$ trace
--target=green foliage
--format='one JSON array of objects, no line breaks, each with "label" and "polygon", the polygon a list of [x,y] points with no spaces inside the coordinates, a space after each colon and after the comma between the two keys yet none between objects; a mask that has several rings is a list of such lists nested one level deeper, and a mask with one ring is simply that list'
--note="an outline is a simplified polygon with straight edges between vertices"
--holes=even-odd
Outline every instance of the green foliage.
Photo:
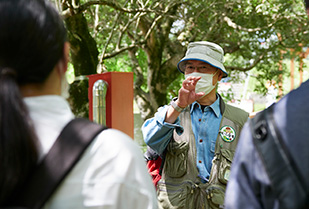
[{"label": "green foliage", "polygon": [[220,94],[225,101],[231,101],[235,100],[234,93],[230,87],[227,91],[224,91],[220,92]]},{"label": "green foliage", "polygon": [[277,84],[281,81],[279,81],[279,76],[280,74],[287,75],[287,66],[283,64],[283,68],[282,72],[280,71],[278,71],[278,65],[277,63],[273,63],[269,64],[270,63],[264,64],[266,63],[261,63],[256,67],[257,73],[256,71],[255,77],[257,81],[254,91],[255,91],[264,95],[266,95],[267,91],[267,87],[264,85],[268,82],[266,81],[275,81],[276,85]]},{"label": "green foliage", "polygon": [[184,79],[184,74],[183,74],[179,72],[176,72],[180,74],[179,75],[168,87],[167,90],[168,94],[167,92],[167,98],[169,102],[172,98],[179,96],[178,95],[178,91],[179,89],[182,85],[182,83]]},{"label": "green foliage", "polygon": [[[143,70],[143,74],[144,80],[147,80],[147,71],[148,65],[146,52],[141,49],[138,49],[136,53],[136,57],[138,60],[139,65]],[[147,84],[148,83],[143,83],[143,85],[141,87],[142,90],[146,92],[148,91]]]},{"label": "green foliage", "polygon": [[70,63],[68,64],[68,68],[66,72],[66,77],[69,84],[73,83],[73,82],[75,78],[73,65]]},{"label": "green foliage", "polygon": [[109,59],[105,61],[104,62],[105,67],[107,72],[115,71],[120,72],[132,72],[132,69],[130,65],[130,60],[128,56],[126,55],[122,55],[121,57],[117,57],[117,58],[114,57]]}]

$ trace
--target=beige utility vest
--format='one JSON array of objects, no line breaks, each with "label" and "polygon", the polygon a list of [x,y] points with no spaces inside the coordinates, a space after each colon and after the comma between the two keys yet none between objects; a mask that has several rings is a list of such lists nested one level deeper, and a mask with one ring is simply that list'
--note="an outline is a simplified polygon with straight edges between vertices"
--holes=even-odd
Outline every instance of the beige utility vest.
[{"label": "beige utility vest", "polygon": [[180,137],[174,130],[173,138],[167,147],[166,156],[162,173],[162,177],[157,186],[158,198],[160,208],[169,209],[194,209],[223,208],[225,188],[229,177],[231,163],[233,158],[241,129],[248,118],[248,113],[240,109],[224,103],[220,97],[220,107],[223,114],[215,147],[215,154],[212,165],[209,182],[203,184],[198,176],[199,174],[196,163],[196,146],[194,134],[192,130],[190,110],[188,106],[180,115],[180,124],[185,129]]}]

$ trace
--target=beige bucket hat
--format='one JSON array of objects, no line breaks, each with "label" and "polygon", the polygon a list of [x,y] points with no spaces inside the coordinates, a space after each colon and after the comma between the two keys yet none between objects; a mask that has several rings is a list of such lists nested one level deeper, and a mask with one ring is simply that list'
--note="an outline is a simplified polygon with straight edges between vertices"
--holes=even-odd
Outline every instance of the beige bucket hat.
[{"label": "beige bucket hat", "polygon": [[225,68],[223,64],[224,60],[224,52],[222,48],[218,45],[214,43],[205,41],[200,41],[198,42],[193,42],[189,43],[187,51],[185,57],[181,59],[177,65],[178,70],[182,73],[184,73],[185,65],[186,61],[191,60],[196,60],[205,62],[217,68],[218,68],[224,73],[223,78],[228,76],[228,75]]}]

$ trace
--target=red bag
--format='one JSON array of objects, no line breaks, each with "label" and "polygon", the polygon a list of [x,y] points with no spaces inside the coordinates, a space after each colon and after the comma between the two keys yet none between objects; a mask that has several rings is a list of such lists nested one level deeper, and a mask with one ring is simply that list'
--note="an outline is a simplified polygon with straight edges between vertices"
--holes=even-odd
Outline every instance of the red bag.
[{"label": "red bag", "polygon": [[157,186],[157,182],[161,179],[161,174],[160,170],[162,162],[162,158],[161,157],[157,157],[157,159],[153,160],[148,160],[147,165],[148,171],[152,178],[153,183],[155,186],[155,187]]},{"label": "red bag", "polygon": [[147,150],[144,154],[145,159],[146,159],[148,171],[152,178],[153,183],[156,188],[158,182],[161,178],[161,175],[163,167],[165,157],[165,151],[162,156],[157,153],[152,149],[148,146],[147,145]]}]

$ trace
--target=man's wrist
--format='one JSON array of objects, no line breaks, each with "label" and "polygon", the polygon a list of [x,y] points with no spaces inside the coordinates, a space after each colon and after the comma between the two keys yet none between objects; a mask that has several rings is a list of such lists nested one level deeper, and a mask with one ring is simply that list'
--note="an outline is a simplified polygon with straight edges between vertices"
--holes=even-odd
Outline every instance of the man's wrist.
[{"label": "man's wrist", "polygon": [[178,112],[182,112],[185,108],[186,107],[183,108],[179,106],[178,105],[175,101],[171,101],[171,106]]}]

